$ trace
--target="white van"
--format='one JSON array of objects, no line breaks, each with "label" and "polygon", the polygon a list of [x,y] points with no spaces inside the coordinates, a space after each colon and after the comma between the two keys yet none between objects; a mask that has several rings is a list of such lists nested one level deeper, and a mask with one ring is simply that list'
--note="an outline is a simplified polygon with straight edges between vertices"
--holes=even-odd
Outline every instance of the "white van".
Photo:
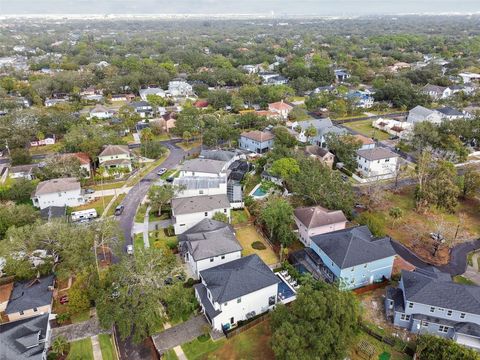
[{"label": "white van", "polygon": [[74,222],[76,222],[84,220],[90,220],[96,218],[98,215],[96,210],[94,209],[86,209],[88,210],[83,210],[71,213],[71,220]]}]

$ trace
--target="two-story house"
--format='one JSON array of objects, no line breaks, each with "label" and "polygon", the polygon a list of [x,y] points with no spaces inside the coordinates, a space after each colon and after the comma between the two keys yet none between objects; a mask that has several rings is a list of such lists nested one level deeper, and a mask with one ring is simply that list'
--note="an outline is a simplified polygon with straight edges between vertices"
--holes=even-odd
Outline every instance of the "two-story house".
[{"label": "two-story house", "polygon": [[89,115],[90,118],[105,119],[110,119],[113,115],[113,113],[103,106],[99,104],[97,104],[94,108],[90,110]]},{"label": "two-story house", "polygon": [[133,102],[129,105],[133,107],[133,108],[136,113],[137,113],[143,118],[147,117],[152,114],[153,110],[152,106],[146,101],[136,101],[138,102]]},{"label": "two-story house", "polygon": [[309,145],[305,147],[305,149],[304,153],[308,156],[316,159],[325,165],[332,169],[335,159],[335,155],[328,151],[328,149],[320,147],[317,145]]},{"label": "two-story house", "polygon": [[100,153],[98,157],[99,165],[107,169],[114,169],[119,168],[128,169],[128,171],[132,171],[132,164],[131,153],[128,146],[122,145],[107,145],[104,150]]},{"label": "two-story house", "polygon": [[217,195],[207,195],[188,197],[184,197],[172,199],[171,203],[173,223],[176,235],[181,234],[201,221],[206,218],[211,219],[215,213],[219,212],[225,214],[230,221],[231,215],[231,207],[226,194],[219,194]]},{"label": "two-story house", "polygon": [[324,265],[333,273],[334,279],[340,281],[341,288],[346,289],[353,289],[371,284],[386,279],[390,279],[392,271],[394,259],[396,253],[391,244],[390,238],[375,238],[370,231],[367,226],[360,226],[312,236],[311,239],[310,248],[319,256]]},{"label": "two-story house", "polygon": [[[335,134],[342,135],[347,133],[347,130],[336,126],[333,124],[330,118],[323,118],[321,119],[316,119],[294,122],[291,124],[291,128],[296,131],[296,136],[297,140],[303,143],[309,143],[313,145],[317,145],[321,147],[326,147],[326,134]],[[309,136],[308,130],[314,127],[315,131],[314,136]]]},{"label": "two-story house", "polygon": [[439,86],[437,85],[428,84],[423,87],[422,92],[422,93],[427,95],[431,97],[432,99],[436,100],[449,98],[452,94],[452,90],[448,87]]},{"label": "two-story house", "polygon": [[363,178],[368,178],[376,180],[392,178],[395,176],[397,169],[397,164],[399,155],[386,148],[379,147],[377,148],[365,149],[357,150],[357,170]]},{"label": "two-story house", "polygon": [[311,242],[311,237],[317,235],[326,233],[338,230],[345,229],[347,220],[344,214],[341,210],[329,210],[319,206],[312,206],[310,207],[299,207],[294,210],[294,220],[297,226],[300,241],[306,246],[310,246]]},{"label": "two-story house", "polygon": [[420,122],[427,121],[439,125],[442,121],[442,114],[435,110],[432,110],[419,105],[411,109],[407,117],[407,122],[413,124]]},{"label": "two-story house", "polygon": [[214,160],[202,158],[198,158],[194,159],[185,161],[180,170],[180,177],[188,176],[209,177],[226,177],[226,171],[228,167],[228,162],[221,160]]},{"label": "two-story house", "polygon": [[139,93],[141,100],[146,101],[148,101],[148,95],[154,95],[162,97],[166,97],[166,94],[164,90],[160,88],[156,87],[149,87],[151,88],[141,89],[140,88]]},{"label": "two-story house", "polygon": [[272,112],[277,114],[284,120],[288,119],[289,114],[293,108],[293,106],[281,100],[282,101],[268,104],[268,110]]},{"label": "two-story house", "polygon": [[412,272],[403,270],[401,274],[401,279],[397,288],[391,287],[387,288],[385,303],[386,315],[396,326],[404,328],[414,333],[429,333],[451,339],[460,344],[480,350],[480,287],[454,283],[449,274],[441,273],[437,270],[423,269],[418,269]]},{"label": "two-story house", "polygon": [[213,328],[220,331],[235,326],[239,321],[248,319],[268,311],[277,303],[279,278],[271,270],[257,255],[253,254],[200,272],[201,283],[194,286],[196,297],[201,305],[202,311]]},{"label": "two-story house", "polygon": [[171,96],[176,97],[184,97],[193,96],[194,94],[193,88],[192,85],[181,79],[175,79],[171,81],[170,81],[168,85],[168,92]]},{"label": "two-story house", "polygon": [[240,135],[239,142],[239,148],[242,149],[259,154],[263,154],[269,151],[273,147],[274,141],[274,133],[267,131],[263,131],[253,130],[255,131],[244,132]]},{"label": "two-story house", "polygon": [[209,219],[204,219],[197,224],[186,231],[179,235],[179,248],[184,260],[188,265],[190,270],[194,277],[198,278],[200,271],[232,261],[240,258],[242,249],[236,237],[233,229],[230,225],[223,222]]},{"label": "two-story house", "polygon": [[59,178],[40,182],[37,186],[35,191],[32,196],[33,206],[43,209],[52,206],[56,206],[61,207],[66,206],[73,207],[81,205],[85,203],[85,199],[82,192],[80,182],[74,178]]}]

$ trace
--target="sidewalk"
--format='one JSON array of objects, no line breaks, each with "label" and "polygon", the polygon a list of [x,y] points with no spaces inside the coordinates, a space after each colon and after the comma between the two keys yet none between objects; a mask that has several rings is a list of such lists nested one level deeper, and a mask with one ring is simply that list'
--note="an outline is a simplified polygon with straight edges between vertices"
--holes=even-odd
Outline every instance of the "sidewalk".
[{"label": "sidewalk", "polygon": [[94,360],[103,360],[103,358],[99,341],[98,336],[99,335],[95,335],[91,337],[93,356]]},{"label": "sidewalk", "polygon": [[147,206],[146,212],[144,217],[143,230],[143,239],[145,248],[149,248],[150,247],[149,238],[149,216],[151,208],[150,206]]}]

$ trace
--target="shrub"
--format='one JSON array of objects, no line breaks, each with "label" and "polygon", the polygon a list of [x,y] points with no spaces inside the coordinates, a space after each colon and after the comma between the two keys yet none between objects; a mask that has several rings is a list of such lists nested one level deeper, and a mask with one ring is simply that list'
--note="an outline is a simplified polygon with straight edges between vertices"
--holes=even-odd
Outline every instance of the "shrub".
[{"label": "shrub", "polygon": [[373,214],[368,212],[364,212],[357,217],[357,222],[362,225],[367,225],[370,230],[374,236],[379,237],[385,236],[386,232],[385,231],[385,219],[381,217],[377,214]]},{"label": "shrub", "polygon": [[71,315],[67,312],[67,313],[58,314],[56,317],[56,320],[58,324],[62,324],[70,320]]},{"label": "shrub", "polygon": [[167,247],[171,250],[173,250],[177,248],[178,244],[178,239],[174,238],[172,239],[168,239],[166,242]]},{"label": "shrub", "polygon": [[164,230],[164,232],[166,236],[170,237],[175,235],[174,230],[174,226],[172,225],[168,225]]},{"label": "shrub", "polygon": [[253,249],[258,250],[265,250],[266,248],[266,246],[260,241],[257,241],[253,242],[251,246],[252,246]]}]

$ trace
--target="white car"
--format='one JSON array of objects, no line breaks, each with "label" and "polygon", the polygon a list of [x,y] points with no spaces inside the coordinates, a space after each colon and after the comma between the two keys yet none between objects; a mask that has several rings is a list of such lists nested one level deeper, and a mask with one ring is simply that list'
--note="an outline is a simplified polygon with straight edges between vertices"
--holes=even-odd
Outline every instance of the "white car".
[{"label": "white car", "polygon": [[167,172],[167,169],[165,168],[160,168],[158,172],[157,171],[157,175],[161,176],[162,175]]},{"label": "white car", "polygon": [[126,250],[127,254],[132,255],[133,255],[133,245],[127,245],[127,249]]}]

